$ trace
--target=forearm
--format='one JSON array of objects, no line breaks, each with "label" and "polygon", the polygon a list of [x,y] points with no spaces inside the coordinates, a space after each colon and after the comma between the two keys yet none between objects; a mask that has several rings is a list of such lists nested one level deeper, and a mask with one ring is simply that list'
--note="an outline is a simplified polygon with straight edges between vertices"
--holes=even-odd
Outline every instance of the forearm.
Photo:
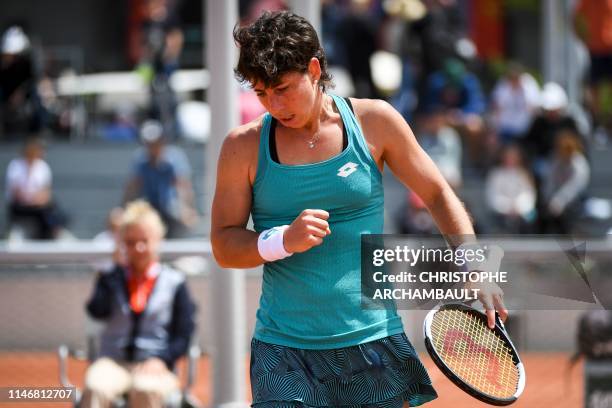
[{"label": "forearm", "polygon": [[264,263],[264,259],[260,256],[257,245],[257,242],[259,234],[254,231],[246,229],[242,227],[225,227],[212,234],[212,249],[216,260],[221,267],[228,268],[250,268],[258,266]]},{"label": "forearm", "polygon": [[441,190],[432,201],[428,204],[428,208],[438,227],[441,233],[446,236],[473,235],[474,231],[471,220],[466,210],[461,202],[449,186]]}]

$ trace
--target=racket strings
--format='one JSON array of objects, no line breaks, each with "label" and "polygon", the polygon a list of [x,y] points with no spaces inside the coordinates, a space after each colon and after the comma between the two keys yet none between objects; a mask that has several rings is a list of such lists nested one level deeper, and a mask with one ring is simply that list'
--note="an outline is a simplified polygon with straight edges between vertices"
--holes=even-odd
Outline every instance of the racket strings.
[{"label": "racket strings", "polygon": [[473,315],[456,310],[443,310],[436,313],[431,326],[433,344],[438,354],[449,368],[466,383],[479,391],[498,398],[510,398],[518,388],[519,372],[513,361],[511,350],[484,322]]}]

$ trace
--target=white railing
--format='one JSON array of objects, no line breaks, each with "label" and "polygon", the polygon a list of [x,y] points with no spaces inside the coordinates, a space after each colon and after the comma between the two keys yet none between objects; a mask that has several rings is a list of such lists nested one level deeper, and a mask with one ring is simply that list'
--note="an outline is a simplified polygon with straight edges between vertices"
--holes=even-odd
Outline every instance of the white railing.
[{"label": "white railing", "polygon": [[[0,264],[14,263],[45,264],[97,261],[102,257],[113,255],[113,244],[108,242],[99,242],[87,240],[45,241],[21,241],[13,242],[0,240]],[[535,237],[500,238],[493,241],[507,253],[526,254],[533,258],[539,255],[545,257],[561,250],[571,249],[572,245],[579,246],[585,243],[587,252],[594,253],[608,253],[612,255],[612,235],[607,239],[587,240],[578,238],[546,239]],[[160,250],[162,257],[173,259],[185,256],[202,256],[212,261],[212,250],[210,241],[205,239],[199,240],[189,239],[191,240],[169,240],[163,241]],[[410,242],[406,238],[404,242]],[[490,239],[485,236],[484,240]]]},{"label": "white railing", "polygon": [[[76,75],[66,75],[57,79],[56,84],[57,91],[59,96],[68,96],[102,94],[139,94],[148,92],[148,85],[141,74],[135,71],[122,71],[120,72],[110,72]],[[175,92],[188,92],[199,90],[207,89],[210,83],[210,79],[208,71],[204,69],[193,69],[189,70],[179,70],[170,77],[170,84]]]},{"label": "white railing", "polygon": [[[114,244],[110,242],[101,242],[84,240],[74,241],[20,241],[16,242],[0,241],[0,263],[17,263],[48,264],[77,262],[89,262],[98,260],[103,257],[112,256]],[[184,256],[202,256],[209,259],[213,258],[210,240],[169,240],[163,242],[160,249],[161,255],[166,258],[176,258]]]}]

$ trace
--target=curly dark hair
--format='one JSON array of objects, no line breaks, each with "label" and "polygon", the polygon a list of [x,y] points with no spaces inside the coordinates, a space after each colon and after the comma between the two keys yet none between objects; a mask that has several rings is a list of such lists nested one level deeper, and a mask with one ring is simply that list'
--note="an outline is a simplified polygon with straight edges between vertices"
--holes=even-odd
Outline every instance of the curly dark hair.
[{"label": "curly dark hair", "polygon": [[235,26],[233,33],[233,37],[240,50],[239,60],[234,72],[238,80],[243,83],[248,82],[252,84],[261,80],[266,87],[278,84],[283,74],[290,72],[306,72],[311,58],[316,57],[319,61],[321,68],[321,77],[318,83],[323,91],[328,87],[333,86],[330,75],[327,70],[327,60],[323,49],[320,44],[316,31],[306,19],[288,11],[271,12],[266,11],[253,23],[244,27]]}]

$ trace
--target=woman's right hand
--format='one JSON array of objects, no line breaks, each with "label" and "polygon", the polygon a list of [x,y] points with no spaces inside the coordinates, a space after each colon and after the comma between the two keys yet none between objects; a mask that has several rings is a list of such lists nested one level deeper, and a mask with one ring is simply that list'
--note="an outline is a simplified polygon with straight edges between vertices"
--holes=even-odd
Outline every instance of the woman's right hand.
[{"label": "woman's right hand", "polygon": [[304,252],[322,243],[324,238],[331,233],[328,222],[329,214],[327,211],[319,209],[307,209],[302,211],[299,215],[284,232],[283,240],[283,244],[286,251],[292,253],[299,253]]}]

